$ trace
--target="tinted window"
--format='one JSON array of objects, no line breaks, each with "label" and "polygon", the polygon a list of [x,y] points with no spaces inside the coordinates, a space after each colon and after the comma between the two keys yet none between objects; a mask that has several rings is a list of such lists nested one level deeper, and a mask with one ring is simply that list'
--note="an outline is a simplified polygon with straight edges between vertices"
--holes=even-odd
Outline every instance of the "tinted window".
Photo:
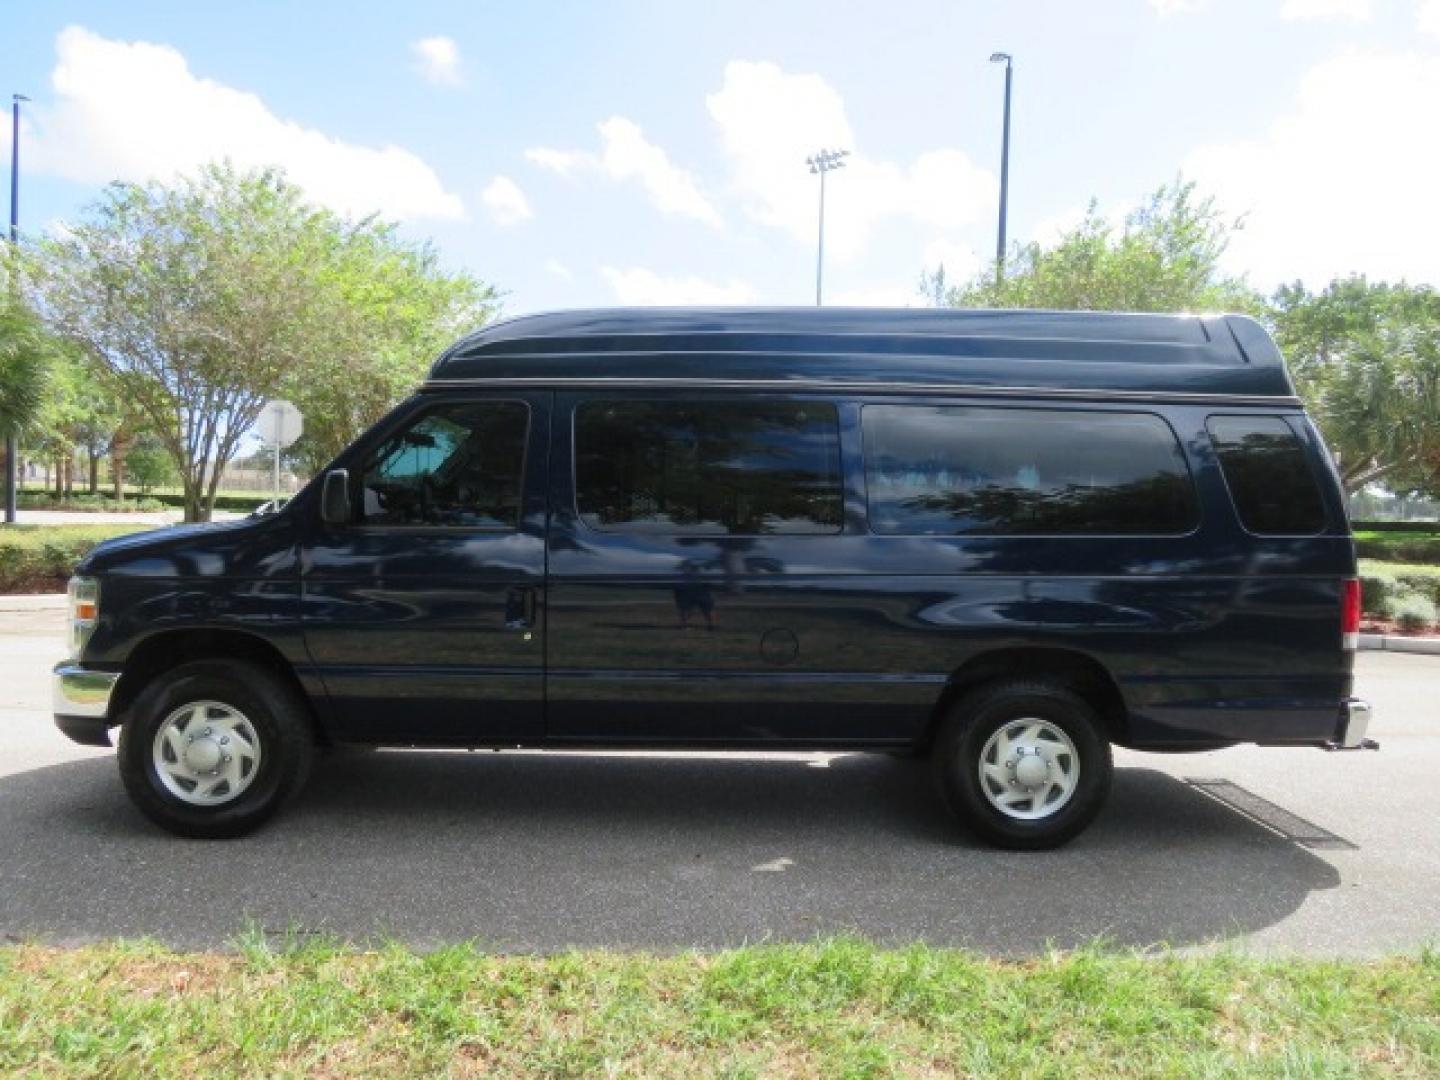
[{"label": "tinted window", "polygon": [[1300,440],[1284,420],[1275,416],[1219,416],[1208,419],[1208,429],[1241,521],[1246,529],[1257,534],[1312,534],[1324,526],[1325,516],[1321,496]]},{"label": "tinted window", "polygon": [[838,419],[833,405],[815,402],[590,402],[578,406],[575,423],[577,504],[582,520],[593,529],[731,534],[838,532],[842,521]]},{"label": "tinted window", "polygon": [[508,401],[455,403],[431,410],[385,440],[367,460],[357,515],[367,525],[438,525],[480,527],[517,527],[520,517],[522,478],[528,411],[524,403]]},{"label": "tinted window", "polygon": [[1186,532],[1196,525],[1197,511],[1192,482],[1174,434],[1162,420],[1150,414],[960,407],[866,406],[863,411],[870,522],[875,532],[894,534],[1142,534]]}]

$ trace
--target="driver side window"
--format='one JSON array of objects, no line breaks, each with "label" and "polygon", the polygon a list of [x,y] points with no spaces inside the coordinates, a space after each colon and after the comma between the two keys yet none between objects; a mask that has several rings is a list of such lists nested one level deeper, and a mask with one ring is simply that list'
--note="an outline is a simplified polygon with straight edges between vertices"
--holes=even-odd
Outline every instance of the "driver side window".
[{"label": "driver side window", "polygon": [[358,522],[368,525],[451,526],[477,528],[517,528],[520,522],[524,457],[529,411],[522,401],[481,401],[442,405],[427,411],[387,439],[370,455],[363,471],[357,509]]}]

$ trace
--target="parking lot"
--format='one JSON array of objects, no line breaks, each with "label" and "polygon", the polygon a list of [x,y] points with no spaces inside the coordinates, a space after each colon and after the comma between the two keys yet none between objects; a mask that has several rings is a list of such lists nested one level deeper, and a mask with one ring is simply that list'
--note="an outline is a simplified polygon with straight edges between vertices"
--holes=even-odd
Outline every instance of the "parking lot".
[{"label": "parking lot", "polygon": [[1197,945],[1237,937],[1253,948],[1349,955],[1412,948],[1440,936],[1440,657],[1361,653],[1358,692],[1375,703],[1379,754],[1241,748],[1195,756],[1120,753],[1112,802],[1089,833],[1058,853],[1014,854],[982,848],[949,822],[920,763],[870,755],[680,755],[385,752],[324,756],[303,796],[257,836],[225,843],[181,841],[158,831],[129,806],[109,751],[75,747],[53,729],[48,710],[48,668],[61,654],[59,612],[0,613],[0,935],[68,943],[116,935],[147,935],[181,946],[222,946],[248,924],[278,934],[329,933],[353,939],[387,935],[422,946],[465,938],[510,951],[588,946],[675,949],[856,932],[890,943],[920,939],[1010,954],[1104,938],[1123,945]]}]

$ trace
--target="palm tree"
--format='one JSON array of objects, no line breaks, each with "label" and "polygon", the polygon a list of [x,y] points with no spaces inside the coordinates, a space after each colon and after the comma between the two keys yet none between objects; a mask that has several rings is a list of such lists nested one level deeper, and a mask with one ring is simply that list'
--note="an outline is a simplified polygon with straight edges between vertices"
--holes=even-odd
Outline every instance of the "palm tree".
[{"label": "palm tree", "polygon": [[33,423],[42,405],[51,362],[56,350],[56,342],[33,312],[16,298],[0,296],[0,438],[8,439],[17,436]]}]

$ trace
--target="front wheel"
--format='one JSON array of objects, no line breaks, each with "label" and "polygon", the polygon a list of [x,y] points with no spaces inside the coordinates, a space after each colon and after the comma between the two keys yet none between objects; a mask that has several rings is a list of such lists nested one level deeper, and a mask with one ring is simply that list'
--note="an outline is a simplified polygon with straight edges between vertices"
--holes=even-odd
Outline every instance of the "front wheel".
[{"label": "front wheel", "polygon": [[313,734],[304,703],[286,682],[261,665],[242,661],[203,660],[184,664],[156,678],[139,695],[124,718],[118,749],[120,772],[127,791],[140,810],[155,823],[179,836],[229,839],[257,828],[291,795],[303,785],[313,755]]},{"label": "front wheel", "polygon": [[955,703],[937,735],[934,746],[934,764],[942,793],[953,811],[980,837],[1000,847],[1028,850],[1058,847],[1082,831],[1100,810],[1108,794],[1113,769],[1110,746],[1094,711],[1084,699],[1062,685],[1026,680],[991,684],[972,691]]}]

